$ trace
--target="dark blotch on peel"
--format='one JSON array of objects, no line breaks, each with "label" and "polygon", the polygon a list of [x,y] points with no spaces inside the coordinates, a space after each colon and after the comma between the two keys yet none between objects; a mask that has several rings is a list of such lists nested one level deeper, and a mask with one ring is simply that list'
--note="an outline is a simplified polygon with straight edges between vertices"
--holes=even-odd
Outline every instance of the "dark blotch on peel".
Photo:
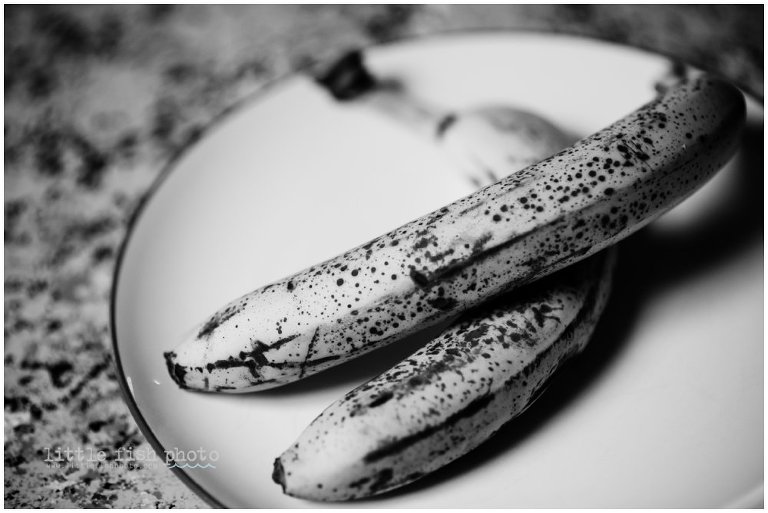
[{"label": "dark blotch on peel", "polygon": [[440,297],[433,299],[427,301],[433,307],[440,310],[451,310],[457,305],[457,301],[455,299],[447,297]]},{"label": "dark blotch on peel", "polygon": [[203,326],[198,333],[198,338],[206,337],[212,334],[214,330],[218,327],[219,323],[218,317],[214,316],[207,321]]},{"label": "dark blotch on peel", "polygon": [[375,477],[373,482],[370,486],[370,492],[376,492],[386,487],[393,477],[394,473],[392,468],[385,468],[378,472]]},{"label": "dark blotch on peel", "polygon": [[366,483],[370,481],[370,477],[364,477],[362,478],[357,480],[350,483],[349,482],[349,487],[352,488],[359,488],[366,484]]},{"label": "dark blotch on peel", "polygon": [[417,241],[416,242],[413,246],[413,249],[423,249],[427,247],[431,241],[431,240],[426,237],[423,237]]},{"label": "dark blotch on peel", "polygon": [[[489,328],[489,324],[483,324],[463,334],[463,338],[468,341],[479,340],[487,334]],[[452,354],[455,356],[460,356],[457,350],[453,349],[453,351],[448,351],[447,350],[448,354]]]},{"label": "dark blotch on peel", "polygon": [[277,484],[281,485],[284,494],[286,489],[285,472],[281,462],[280,458],[275,458],[273,466],[272,480]]},{"label": "dark blotch on peel", "polygon": [[238,313],[242,309],[242,305],[238,307],[230,306],[225,309],[215,314],[211,317],[208,320],[202,327],[198,333],[197,338],[209,337],[220,325]]},{"label": "dark blotch on peel", "polygon": [[183,389],[187,388],[184,378],[186,374],[186,369],[182,366],[174,362],[173,359],[177,355],[171,351],[164,353],[166,364],[169,374],[179,387]]},{"label": "dark blotch on peel", "polygon": [[458,119],[456,115],[452,114],[448,114],[440,120],[438,124],[437,123],[436,134],[437,138],[442,138],[451,126],[453,126]]},{"label": "dark blotch on peel", "polygon": [[384,391],[372,401],[369,405],[370,409],[381,405],[385,403],[394,397],[393,392],[389,391]]},{"label": "dark blotch on peel", "polygon": [[414,283],[420,287],[426,287],[429,283],[428,277],[422,273],[412,268],[409,274],[411,279]]}]

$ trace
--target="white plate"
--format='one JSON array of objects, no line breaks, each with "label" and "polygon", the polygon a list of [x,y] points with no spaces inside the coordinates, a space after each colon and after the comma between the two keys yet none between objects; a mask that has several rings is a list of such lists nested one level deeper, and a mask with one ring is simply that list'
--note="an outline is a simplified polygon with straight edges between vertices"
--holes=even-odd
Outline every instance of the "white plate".
[{"label": "white plate", "polygon": [[[343,393],[383,370],[413,349],[396,346],[283,389],[241,396],[192,393],[178,389],[167,374],[162,353],[173,347],[192,326],[229,299],[334,255],[471,192],[471,187],[449,170],[431,145],[362,107],[338,105],[306,78],[294,77],[279,82],[225,118],[166,172],[134,223],[117,271],[113,305],[115,350],[128,401],[142,429],[158,452],[200,450],[214,467],[183,469],[182,478],[212,503],[232,507],[308,507],[317,505],[288,497],[271,481],[272,463],[314,417]],[[762,198],[757,187],[762,171],[762,146],[755,162],[740,157],[696,196],[624,245],[615,293],[606,317],[589,349],[560,375],[538,403],[473,454],[414,485],[354,506],[399,507],[708,507],[762,503],[763,463],[763,245],[761,221],[749,222]],[[494,102],[526,106],[579,136],[589,135],[652,98],[654,82],[667,71],[667,60],[635,50],[576,38],[534,34],[486,33],[408,41],[367,49],[367,60],[376,73],[399,77],[416,95],[456,109]],[[762,142],[762,110],[753,116]],[[755,186],[743,185],[751,172]]]}]

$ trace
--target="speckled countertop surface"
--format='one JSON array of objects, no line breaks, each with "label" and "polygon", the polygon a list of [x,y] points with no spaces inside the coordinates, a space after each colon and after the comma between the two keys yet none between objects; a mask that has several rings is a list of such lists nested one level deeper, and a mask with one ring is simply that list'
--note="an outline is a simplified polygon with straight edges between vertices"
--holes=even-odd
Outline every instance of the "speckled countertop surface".
[{"label": "speckled countertop surface", "polygon": [[[4,279],[5,359],[4,403],[5,507],[202,507],[206,505],[164,466],[150,466],[118,452],[132,446],[134,453],[151,450],[122,399],[111,355],[109,300],[116,255],[130,216],[162,168],[177,151],[194,141],[214,117],[270,80],[306,64],[328,58],[349,47],[404,36],[471,28],[532,28],[598,34],[604,38],[663,49],[717,70],[763,96],[763,6],[733,7],[567,6],[266,6],[157,6],[5,7],[5,275]],[[90,456],[100,451],[107,461],[97,466]],[[67,460],[67,449],[74,464],[52,463],[53,459]],[[680,39],[698,44],[680,45]]]}]

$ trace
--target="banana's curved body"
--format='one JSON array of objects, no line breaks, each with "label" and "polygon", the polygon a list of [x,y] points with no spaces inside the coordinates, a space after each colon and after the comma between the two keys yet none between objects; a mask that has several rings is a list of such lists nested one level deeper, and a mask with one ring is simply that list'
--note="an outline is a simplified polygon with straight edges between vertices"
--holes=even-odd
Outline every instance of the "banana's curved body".
[{"label": "banana's curved body", "polygon": [[475,448],[530,405],[560,364],[586,346],[606,302],[610,288],[614,247],[605,252],[533,284],[524,290],[482,307],[388,371],[350,392],[325,410],[275,462],[274,478],[287,494],[306,499],[331,501],[346,500],[374,495],[409,483],[439,468]]},{"label": "banana's curved body", "polygon": [[740,92],[726,83],[705,76],[675,88],[621,120],[552,157],[332,259],[250,293],[224,307],[199,326],[194,335],[165,356],[170,373],[179,385],[191,389],[241,392],[267,388],[294,381],[394,341],[422,327],[445,320],[492,297],[556,271],[617,242],[665,212],[706,182],[734,153],[745,116],[744,100]]},{"label": "banana's curved body", "polygon": [[480,187],[497,181],[502,177],[536,163],[573,143],[559,128],[536,114],[504,105],[486,105],[454,113],[435,106],[413,95],[399,84],[374,76],[365,64],[363,53],[352,50],[315,75],[315,81],[340,103],[361,104],[435,142],[449,159],[451,168],[458,169],[473,185]]}]

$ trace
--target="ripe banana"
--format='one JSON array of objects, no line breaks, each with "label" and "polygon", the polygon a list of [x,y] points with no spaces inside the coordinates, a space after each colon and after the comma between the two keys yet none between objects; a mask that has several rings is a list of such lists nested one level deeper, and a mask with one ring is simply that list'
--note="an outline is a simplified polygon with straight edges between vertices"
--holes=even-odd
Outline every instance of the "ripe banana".
[{"label": "ripe banana", "polygon": [[445,117],[442,122],[444,126],[438,137],[438,142],[443,151],[471,181],[478,188],[495,182],[505,176],[539,162],[570,145],[573,141],[550,123],[542,118],[526,111],[503,106],[491,105]]},{"label": "ripe banana", "polygon": [[536,163],[568,146],[573,142],[555,126],[539,116],[507,106],[490,105],[456,113],[448,112],[413,96],[399,84],[387,79],[378,79],[366,68],[360,51],[350,51],[326,70],[319,70],[314,77],[336,100],[365,105],[437,143],[451,163],[450,167],[457,168],[478,188],[523,168]]},{"label": "ripe banana", "polygon": [[181,387],[203,390],[246,392],[291,382],[343,362],[425,327],[448,319],[495,296],[566,267],[626,237],[677,204],[704,183],[733,155],[746,112],[742,93],[728,84],[706,75],[676,87],[612,125],[552,157],[332,259],[264,287],[231,302],[200,325],[193,336],[165,355],[169,372]]},{"label": "ripe banana", "polygon": [[467,453],[489,438],[504,424],[524,411],[540,393],[549,378],[564,361],[585,347],[601,314],[609,293],[615,248],[610,249],[482,307],[388,371],[350,392],[325,410],[275,462],[273,478],[288,495],[311,500],[336,501],[367,497],[410,483]]}]

